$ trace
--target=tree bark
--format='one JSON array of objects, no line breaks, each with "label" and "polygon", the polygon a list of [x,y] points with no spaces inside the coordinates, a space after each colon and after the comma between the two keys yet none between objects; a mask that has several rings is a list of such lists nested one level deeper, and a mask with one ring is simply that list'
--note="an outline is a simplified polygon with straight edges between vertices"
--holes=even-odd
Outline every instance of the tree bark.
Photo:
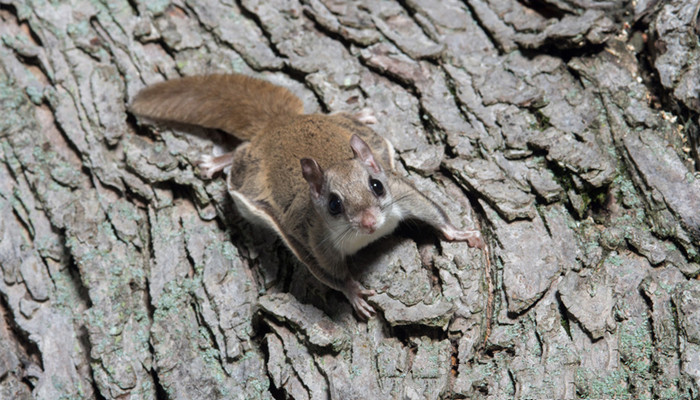
[{"label": "tree bark", "polygon": [[[698,157],[700,55],[697,1],[549,0],[435,0],[111,1],[0,1],[0,349],[0,398],[316,399],[579,398],[700,398],[700,161]],[[358,321],[344,295],[322,286],[275,238],[241,219],[227,194],[224,178],[200,179],[195,165],[201,155],[231,150],[235,144],[222,132],[148,124],[127,113],[128,102],[146,85],[181,76],[218,72],[245,73],[288,87],[304,101],[306,112],[375,111],[375,130],[395,144],[400,172],[445,208],[457,225],[482,229],[489,252],[442,240],[411,225],[360,253],[353,270],[363,284],[379,293],[369,299],[380,314],[366,323]]]}]

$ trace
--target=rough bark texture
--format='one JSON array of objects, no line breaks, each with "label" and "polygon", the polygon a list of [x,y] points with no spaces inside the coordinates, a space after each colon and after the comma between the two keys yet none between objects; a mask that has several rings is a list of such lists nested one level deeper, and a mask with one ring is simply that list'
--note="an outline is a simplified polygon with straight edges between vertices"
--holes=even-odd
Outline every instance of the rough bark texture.
[{"label": "rough bark texture", "polygon": [[[700,183],[698,149],[700,54],[697,0],[607,0],[366,0],[351,3],[335,0],[0,1],[0,398],[318,399],[561,398],[700,398]],[[396,144],[400,169],[465,227],[480,226],[489,242],[490,257],[461,243],[445,243],[410,226],[358,256],[356,272],[365,286],[379,291],[371,300],[381,315],[359,324],[345,298],[315,281],[273,237],[241,221],[226,194],[223,179],[201,180],[194,167],[199,155],[235,146],[220,132],[142,125],[125,110],[129,101],[142,87],[168,78],[211,72],[239,72],[262,77],[290,88],[304,100],[307,112],[375,110],[377,131]]]}]

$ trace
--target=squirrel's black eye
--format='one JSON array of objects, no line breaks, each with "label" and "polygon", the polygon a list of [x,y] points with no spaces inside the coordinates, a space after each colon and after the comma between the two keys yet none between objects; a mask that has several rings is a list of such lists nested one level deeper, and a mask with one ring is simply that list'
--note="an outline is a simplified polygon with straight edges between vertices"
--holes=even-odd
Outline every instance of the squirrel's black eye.
[{"label": "squirrel's black eye", "polygon": [[330,214],[335,216],[341,213],[343,208],[342,206],[342,202],[339,197],[335,194],[331,194],[330,197],[328,205],[328,209]]},{"label": "squirrel's black eye", "polygon": [[375,179],[370,179],[370,185],[371,189],[375,195],[379,197],[383,195],[384,193],[384,189],[383,185],[379,180]]}]

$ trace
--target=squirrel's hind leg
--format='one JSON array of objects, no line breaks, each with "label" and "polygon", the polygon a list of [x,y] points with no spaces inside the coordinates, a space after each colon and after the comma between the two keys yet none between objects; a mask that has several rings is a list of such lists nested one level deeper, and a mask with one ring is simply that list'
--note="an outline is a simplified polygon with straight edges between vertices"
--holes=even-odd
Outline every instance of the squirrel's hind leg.
[{"label": "squirrel's hind leg", "polygon": [[201,176],[207,179],[211,179],[214,174],[221,171],[232,164],[234,159],[234,152],[230,152],[219,156],[215,156],[207,155],[202,156],[197,165],[199,168]]}]

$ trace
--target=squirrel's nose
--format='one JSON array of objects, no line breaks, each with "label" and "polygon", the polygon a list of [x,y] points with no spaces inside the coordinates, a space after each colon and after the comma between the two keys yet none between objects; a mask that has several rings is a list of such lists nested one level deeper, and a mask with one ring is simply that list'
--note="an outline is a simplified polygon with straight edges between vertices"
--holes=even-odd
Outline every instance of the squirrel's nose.
[{"label": "squirrel's nose", "polygon": [[369,231],[369,233],[373,233],[375,231],[376,219],[375,214],[368,210],[364,210],[366,211],[363,211],[360,223],[361,226]]}]

